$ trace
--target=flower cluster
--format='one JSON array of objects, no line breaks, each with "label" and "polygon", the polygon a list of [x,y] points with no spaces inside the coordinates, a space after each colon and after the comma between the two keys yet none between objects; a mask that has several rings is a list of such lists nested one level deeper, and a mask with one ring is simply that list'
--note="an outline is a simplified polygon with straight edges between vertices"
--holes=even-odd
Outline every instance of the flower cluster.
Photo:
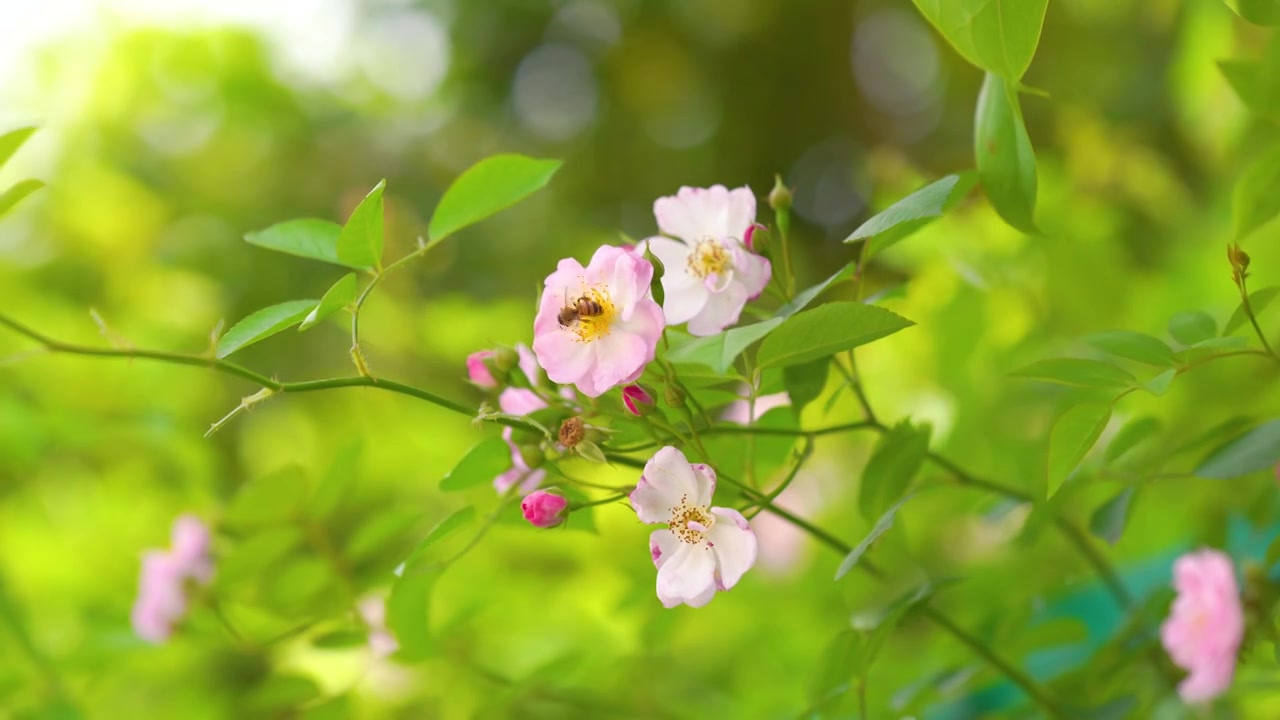
[{"label": "flower cluster", "polygon": [[213,567],[210,555],[211,537],[209,530],[197,517],[185,515],[176,519],[172,528],[171,547],[168,551],[152,550],[144,554],[138,595],[130,617],[136,634],[144,640],[154,643],[163,642],[171,635],[173,628],[185,615],[187,606],[187,586],[190,581],[205,585],[212,579]]}]

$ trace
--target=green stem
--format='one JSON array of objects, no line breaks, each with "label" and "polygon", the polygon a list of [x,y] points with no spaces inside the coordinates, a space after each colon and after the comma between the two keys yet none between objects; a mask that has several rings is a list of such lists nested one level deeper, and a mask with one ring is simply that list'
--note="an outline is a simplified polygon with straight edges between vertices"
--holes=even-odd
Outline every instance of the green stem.
[{"label": "green stem", "polygon": [[700,432],[704,435],[735,434],[754,435],[767,435],[805,437],[812,437],[868,429],[880,429],[879,424],[871,421],[858,421],[844,424],[808,430],[797,428],[781,428],[733,425],[727,425],[703,428]]},{"label": "green stem", "polygon": [[369,283],[363,290],[355,302],[352,311],[352,320],[351,329],[352,345],[350,353],[360,375],[366,377],[370,375],[361,347],[359,336],[359,321],[361,309],[372,292],[380,283],[384,277],[412,260],[425,254],[428,247],[419,240],[419,248],[384,268],[377,270]]},{"label": "green stem", "polygon": [[628,498],[630,494],[630,488],[629,490],[612,496],[597,500],[590,501],[578,504],[572,504],[569,510],[575,510],[608,504]]},{"label": "green stem", "polygon": [[1249,295],[1246,287],[1245,276],[1243,272],[1239,275],[1238,286],[1242,301],[1242,306],[1263,347],[1268,355],[1280,361],[1280,355],[1277,355],[1268,342],[1257,320],[1254,312],[1251,306]]}]

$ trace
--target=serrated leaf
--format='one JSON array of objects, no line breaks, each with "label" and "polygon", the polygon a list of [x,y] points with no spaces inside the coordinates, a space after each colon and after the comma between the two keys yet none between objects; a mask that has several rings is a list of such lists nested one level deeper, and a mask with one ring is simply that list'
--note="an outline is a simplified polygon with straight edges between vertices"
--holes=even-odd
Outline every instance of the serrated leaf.
[{"label": "serrated leaf", "polygon": [[308,501],[308,514],[313,518],[322,519],[332,514],[341,504],[348,494],[357,474],[363,444],[358,440],[347,444],[340,449]]},{"label": "serrated leaf", "polygon": [[423,562],[427,559],[426,551],[434,545],[474,520],[476,513],[475,507],[467,506],[452,513],[434,526],[415,546],[405,561],[407,568]]},{"label": "serrated leaf", "polygon": [[35,179],[27,179],[19,182],[7,189],[4,193],[0,193],[0,219],[6,215],[22,200],[34,192],[46,186],[43,182]]},{"label": "serrated leaf", "polygon": [[757,354],[756,363],[758,368],[781,367],[803,364],[869,343],[911,326],[913,322],[880,307],[857,302],[832,302],[800,313],[786,320],[764,339]]},{"label": "serrated leaf", "polygon": [[1039,40],[1048,0],[915,0],[915,4],[926,18],[967,61],[985,70],[1015,82],[1021,78],[1030,64]]},{"label": "serrated leaf", "polygon": [[[1249,295],[1249,302],[1256,318],[1261,316],[1264,311],[1280,293],[1280,286],[1272,286],[1253,291]],[[1243,301],[1232,314],[1222,331],[1223,336],[1229,335],[1239,328],[1246,325],[1248,320]]]},{"label": "serrated leaf", "polygon": [[1154,417],[1146,416],[1129,421],[1119,430],[1111,440],[1104,454],[1104,460],[1109,463],[1121,457],[1135,447],[1144,440],[1159,433],[1162,428],[1160,421]]},{"label": "serrated leaf", "polygon": [[440,489],[444,491],[456,491],[479,486],[490,483],[500,474],[511,468],[512,464],[511,450],[504,440],[497,438],[489,438],[472,447],[453,469],[440,481]]},{"label": "serrated leaf", "polygon": [[809,363],[790,366],[783,369],[783,381],[793,411],[798,419],[806,406],[821,395],[825,387],[830,369],[830,358],[820,358]]},{"label": "serrated leaf", "polygon": [[1016,93],[997,75],[988,73],[979,94],[975,120],[975,156],[979,179],[994,209],[1010,226],[1029,234],[1039,234],[1034,222],[1037,191],[1037,171],[1034,151],[1025,127]]},{"label": "serrated leaf", "polygon": [[383,213],[383,193],[386,181],[382,180],[373,188],[352,212],[338,236],[336,246],[337,256],[342,263],[354,267],[363,268],[380,266],[384,240]]},{"label": "serrated leaf", "polygon": [[317,300],[294,300],[267,307],[255,312],[238,322],[219,338],[216,347],[216,356],[220,359],[284,330],[302,321],[317,304]]},{"label": "serrated leaf", "polygon": [[1217,328],[1216,321],[1209,315],[1202,311],[1193,311],[1175,314],[1169,321],[1168,330],[1170,334],[1176,341],[1185,346],[1192,346],[1198,343],[1215,338],[1217,334]]},{"label": "serrated leaf", "polygon": [[35,126],[18,128],[7,132],[0,136],[0,168],[2,168],[24,143],[36,132],[37,128]]},{"label": "serrated leaf", "polygon": [[1125,369],[1107,362],[1089,359],[1067,358],[1044,359],[1012,373],[1011,376],[1077,387],[1107,389],[1124,389],[1130,387],[1136,382],[1136,378]]},{"label": "serrated leaf", "polygon": [[1142,388],[1156,396],[1162,396],[1168,389],[1176,377],[1178,372],[1176,368],[1171,368],[1151,378],[1142,384]]},{"label": "serrated leaf", "polygon": [[234,527],[253,527],[287,522],[296,517],[301,503],[305,497],[307,488],[306,478],[301,467],[290,465],[268,474],[251,479],[239,488],[233,497],[223,517],[223,522]]},{"label": "serrated leaf", "polygon": [[774,317],[784,319],[788,318],[803,310],[815,299],[829,288],[852,277],[856,270],[856,263],[849,263],[823,281],[797,293],[790,301],[776,312]]},{"label": "serrated leaf", "polygon": [[1123,330],[1095,334],[1084,338],[1089,344],[1111,355],[1159,367],[1173,367],[1176,363],[1172,349],[1165,342],[1149,334]]},{"label": "serrated leaf", "polygon": [[879,517],[868,535],[844,557],[836,572],[834,580],[838,581],[854,568],[860,559],[876,540],[891,528],[897,512],[913,495],[909,494],[900,499],[880,517]]},{"label": "serrated leaf", "polygon": [[1132,503],[1136,495],[1136,487],[1126,487],[1095,510],[1090,519],[1089,527],[1092,534],[1111,545],[1115,545],[1122,535],[1130,516]]},{"label": "serrated leaf", "polygon": [[693,338],[679,344],[674,343],[665,356],[670,362],[707,365],[722,374],[729,372],[736,358],[749,347],[784,323],[784,318],[776,317],[761,322],[735,328],[710,336]]},{"label": "serrated leaf", "polygon": [[1211,452],[1194,473],[1197,477],[1216,479],[1230,479],[1273,468],[1280,463],[1280,418],[1268,422],[1230,440]]},{"label": "serrated leaf", "polygon": [[844,243],[851,243],[866,239],[868,244],[863,256],[864,261],[869,260],[876,254],[910,236],[959,202],[972,188],[977,178],[973,172],[946,176],[914,192],[867,220],[845,239]]},{"label": "serrated leaf", "polygon": [[1250,165],[1237,182],[1233,196],[1234,239],[1239,241],[1280,213],[1280,144],[1264,152]]},{"label": "serrated leaf", "polygon": [[265,229],[246,233],[243,239],[250,244],[290,255],[366,270],[367,265],[349,265],[340,259],[337,250],[337,242],[343,228],[339,225],[326,220],[311,218],[304,218],[277,223]]},{"label": "serrated leaf", "polygon": [[298,328],[299,332],[305,331],[327,317],[344,308],[355,301],[358,287],[358,281],[355,273],[348,273],[329,288],[319,302],[303,320]]},{"label": "serrated leaf", "polygon": [[864,470],[859,491],[859,506],[862,516],[869,521],[882,516],[891,507],[902,498],[925,459],[928,452],[931,428],[927,423],[916,427],[906,420],[899,423],[880,437]]},{"label": "serrated leaf", "polygon": [[1057,419],[1051,432],[1047,466],[1047,497],[1052,497],[1087,454],[1097,441],[1110,419],[1112,409],[1110,403],[1087,402],[1075,406],[1067,410]]},{"label": "serrated leaf", "polygon": [[504,154],[483,159],[462,173],[445,192],[431,218],[428,230],[428,246],[433,245],[465,227],[480,221],[512,205],[545,186],[562,164],[559,160],[537,159],[515,154]]}]

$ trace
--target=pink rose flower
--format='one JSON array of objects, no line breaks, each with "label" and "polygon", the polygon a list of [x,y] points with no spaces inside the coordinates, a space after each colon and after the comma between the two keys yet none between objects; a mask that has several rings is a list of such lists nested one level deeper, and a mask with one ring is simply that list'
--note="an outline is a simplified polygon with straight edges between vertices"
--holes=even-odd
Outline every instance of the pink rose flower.
[{"label": "pink rose flower", "polygon": [[493,483],[496,491],[501,495],[509,491],[512,486],[519,485],[519,494],[526,494],[536,489],[545,479],[547,471],[543,468],[530,468],[519,449],[512,440],[513,434],[512,428],[506,427],[503,431],[503,438],[507,443],[511,451],[512,459],[512,467],[495,478]]},{"label": "pink rose flower", "polygon": [[622,393],[622,398],[625,406],[629,413],[638,417],[643,414],[641,406],[653,406],[655,401],[652,396],[641,386],[633,384],[623,388]]},{"label": "pink rose flower", "polygon": [[538,490],[525,497],[520,505],[524,518],[535,527],[544,528],[556,527],[565,521],[568,502],[566,498],[547,491]]},{"label": "pink rose flower", "polygon": [[668,527],[652,532],[649,551],[657,569],[657,594],[664,607],[670,608],[683,603],[696,608],[708,604],[716,592],[731,589],[756,562],[758,540],[745,519],[737,510],[710,506],[716,479],[714,470],[705,464],[691,464],[678,449],[668,446],[659,450],[648,462],[630,500],[640,520],[646,523],[666,523]]},{"label": "pink rose flower", "polygon": [[1162,642],[1174,663],[1190,672],[1178,687],[1180,696],[1189,703],[1207,701],[1226,691],[1231,684],[1244,629],[1243,612],[1233,566],[1229,557],[1221,552],[1206,549],[1179,557],[1174,565],[1174,584],[1177,594],[1168,617],[1161,628]]},{"label": "pink rose flower", "polygon": [[[665,325],[661,308],[648,296],[653,267],[649,262],[619,247],[603,246],[597,250],[586,268],[573,259],[563,259],[547,279],[535,321],[533,349],[539,364],[553,382],[574,385],[588,397],[598,397],[612,387],[638,379],[647,363],[654,359],[657,344]],[[582,304],[592,310],[591,314],[578,313],[562,324],[562,310]]]},{"label": "pink rose flower", "polygon": [[368,630],[368,643],[373,656],[377,658],[387,658],[399,648],[398,642],[393,634],[387,628],[385,622],[385,599],[374,595],[364,597],[358,604],[357,609]]},{"label": "pink rose flower", "polygon": [[753,232],[756,208],[756,199],[748,187],[729,190],[720,184],[707,189],[681,187],[676,195],[659,198],[653,206],[660,231],[670,237],[654,236],[645,241],[650,252],[662,262],[665,271],[661,279],[665,297],[663,307],[667,322],[673,325],[688,322],[688,332],[696,336],[713,335],[736,323],[745,304],[764,290],[771,278],[771,263],[748,249],[743,240]]},{"label": "pink rose flower", "polygon": [[496,387],[497,383],[485,361],[493,358],[496,353],[492,350],[481,350],[468,355],[466,362],[469,380],[476,385],[485,388]]},{"label": "pink rose flower", "polygon": [[211,536],[207,527],[195,516],[184,515],[176,519],[172,531],[172,548],[169,552],[155,550],[144,553],[139,585],[139,592],[131,613],[131,621],[136,635],[149,642],[158,643],[165,641],[186,612],[186,585],[189,580],[205,585],[212,579],[213,567],[210,556]]}]

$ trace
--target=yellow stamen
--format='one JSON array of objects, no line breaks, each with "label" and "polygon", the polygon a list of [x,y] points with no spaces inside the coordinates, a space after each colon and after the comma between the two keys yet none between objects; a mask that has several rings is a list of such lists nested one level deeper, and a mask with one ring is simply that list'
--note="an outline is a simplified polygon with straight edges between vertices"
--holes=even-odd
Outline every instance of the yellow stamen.
[{"label": "yellow stamen", "polygon": [[690,544],[699,544],[704,541],[715,523],[716,519],[705,506],[689,504],[688,495],[683,495],[679,504],[671,509],[670,531],[682,542]]},{"label": "yellow stamen", "polygon": [[713,240],[701,240],[687,258],[687,264],[689,272],[700,278],[704,279],[713,274],[720,276],[733,267],[730,254],[723,244]]},{"label": "yellow stamen", "polygon": [[[599,315],[579,316],[578,321],[571,328],[580,342],[590,342],[610,335],[610,326],[617,313],[616,306],[612,303],[607,289],[604,285],[588,286],[578,295],[593,301],[599,305],[602,311]],[[572,298],[571,302],[577,302],[577,298]]]}]

